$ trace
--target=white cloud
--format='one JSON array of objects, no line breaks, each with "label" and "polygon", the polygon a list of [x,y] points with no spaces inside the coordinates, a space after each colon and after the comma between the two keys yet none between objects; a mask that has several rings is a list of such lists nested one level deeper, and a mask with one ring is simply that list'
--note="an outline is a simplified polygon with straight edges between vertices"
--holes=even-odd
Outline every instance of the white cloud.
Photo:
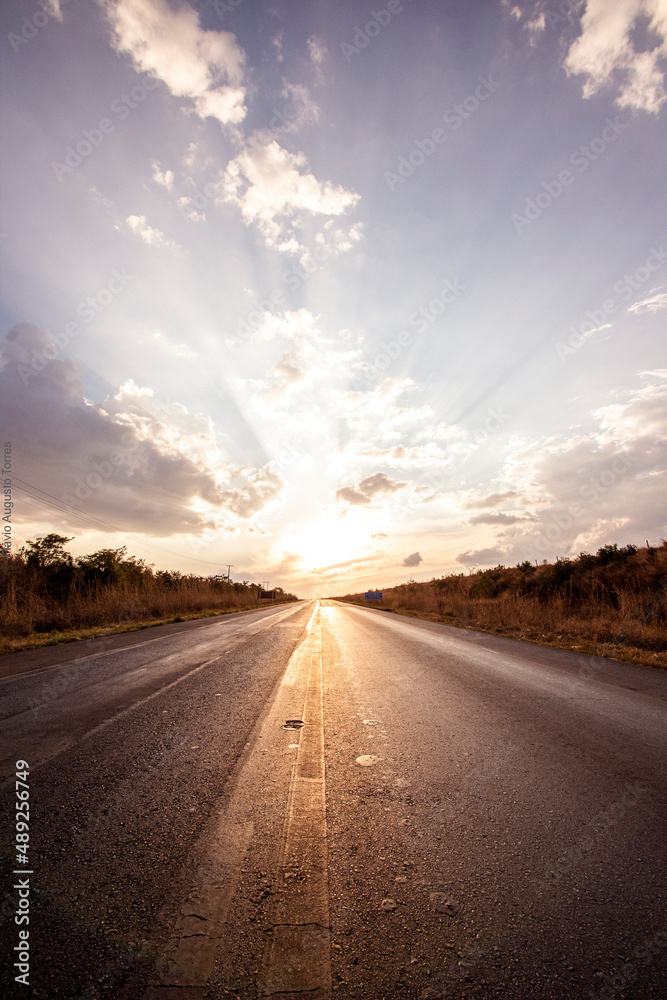
[{"label": "white cloud", "polygon": [[41,5],[44,11],[50,16],[62,23],[63,21],[63,17],[60,0],[42,0]]},{"label": "white cloud", "polygon": [[[603,87],[618,84],[621,90],[615,102],[620,106],[657,114],[667,98],[665,86],[665,59],[667,55],[667,5],[664,0],[588,0],[581,20],[582,34],[570,47],[564,63],[567,73],[586,76],[583,92],[585,98],[591,97]],[[656,43],[654,48],[638,52],[632,34],[640,19],[645,19]]]},{"label": "white cloud", "polygon": [[650,293],[642,299],[629,306],[627,311],[632,314],[639,314],[647,312],[653,313],[661,310],[667,307],[667,293]]},{"label": "white cloud", "polygon": [[276,58],[278,62],[282,62],[284,60],[283,49],[283,31],[281,30],[272,40],[272,44],[276,51]]},{"label": "white cloud", "polygon": [[193,223],[197,223],[206,221],[206,214],[202,211],[194,206],[192,197],[186,196],[180,196],[176,201],[179,210],[183,216]]},{"label": "white cloud", "polygon": [[315,68],[316,74],[316,82],[320,85],[324,83],[324,78],[321,67],[327,55],[327,49],[323,40],[314,35],[308,38],[307,42],[310,58]]},{"label": "white cloud", "polygon": [[319,107],[311,97],[307,88],[300,84],[286,83],[283,89],[283,96],[291,102],[291,107],[284,110],[279,117],[283,128],[272,129],[275,138],[283,132],[287,133],[297,131],[305,125],[313,127],[319,120]]},{"label": "white cloud", "polygon": [[191,98],[197,115],[203,118],[214,117],[223,124],[240,123],[246,116],[243,76],[245,57],[232,33],[223,31],[209,31],[201,28],[197,12],[182,0],[176,10],[164,0],[107,0],[106,11],[114,32],[114,44],[117,51],[131,56],[136,68],[161,80],[174,96]]},{"label": "white cloud", "polygon": [[153,169],[153,181],[169,190],[173,189],[174,175],[173,171],[169,170],[163,171],[159,162],[155,160],[152,165]]},{"label": "white cloud", "polygon": [[177,243],[167,237],[159,230],[150,226],[147,222],[146,216],[131,215],[126,219],[126,223],[130,230],[135,233],[149,246],[163,247],[173,250],[178,250],[182,249]]},{"label": "white cloud", "polygon": [[357,203],[359,196],[338,185],[318,181],[312,173],[307,173],[307,162],[303,153],[291,154],[272,139],[265,147],[246,149],[229,163],[222,180],[221,193],[224,201],[238,205],[247,224],[256,224],[263,233],[267,245],[282,250],[294,248],[288,241],[294,236],[293,229],[302,225],[302,214],[338,216]]},{"label": "white cloud", "polygon": [[160,349],[166,354],[175,358],[186,358],[191,359],[197,357],[199,354],[186,344],[182,343],[176,342],[167,336],[160,330],[155,330],[150,335],[150,340]]},{"label": "white cloud", "polygon": [[[587,434],[582,432],[536,442],[509,457],[496,481],[503,489],[484,502],[517,498],[525,505],[519,520],[512,524],[513,511],[492,520],[491,515],[474,516],[470,523],[496,530],[494,544],[483,549],[469,549],[457,558],[467,565],[514,564],[527,558],[552,558],[608,543],[642,542],[645,538],[660,539],[667,530],[664,497],[667,490],[667,369],[643,373],[641,387],[617,393],[619,400],[593,411],[594,426]],[[470,510],[470,499],[459,505]],[[528,530],[521,524],[531,522]]]},{"label": "white cloud", "polygon": [[[298,310],[275,313],[264,311],[252,329],[248,327],[254,341],[276,342],[282,340],[287,341],[301,351],[307,343],[323,343],[323,339],[319,329],[319,318],[304,307]],[[238,337],[227,341],[229,346],[238,342]]]},{"label": "white cloud", "polygon": [[284,354],[277,365],[272,369],[271,374],[283,380],[283,386],[289,386],[304,379],[304,369],[300,365],[301,358],[294,352],[289,352]]},{"label": "white cloud", "polygon": [[531,46],[537,44],[537,39],[546,29],[545,15],[542,11],[536,18],[526,23],[525,27],[530,35]]},{"label": "white cloud", "polygon": [[617,442],[644,450],[652,450],[660,445],[667,444],[667,369],[658,369],[641,373],[643,383],[642,387],[630,393],[625,401],[608,405],[595,410],[593,415],[600,423],[599,440],[605,446]]}]

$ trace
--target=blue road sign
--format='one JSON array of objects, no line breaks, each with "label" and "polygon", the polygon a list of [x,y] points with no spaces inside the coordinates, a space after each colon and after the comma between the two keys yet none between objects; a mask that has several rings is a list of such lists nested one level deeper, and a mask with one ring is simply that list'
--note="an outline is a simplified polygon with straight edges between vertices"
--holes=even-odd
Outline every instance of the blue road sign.
[{"label": "blue road sign", "polygon": [[383,598],[382,592],[365,592],[365,600],[382,600]]}]

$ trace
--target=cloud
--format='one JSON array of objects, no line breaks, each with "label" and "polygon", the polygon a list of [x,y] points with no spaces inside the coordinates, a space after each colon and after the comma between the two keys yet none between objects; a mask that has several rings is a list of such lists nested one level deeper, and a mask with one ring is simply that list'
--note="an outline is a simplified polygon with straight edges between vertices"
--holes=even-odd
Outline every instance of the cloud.
[{"label": "cloud", "polygon": [[479,499],[469,501],[462,504],[463,509],[486,509],[495,507],[503,504],[508,501],[516,499],[517,493],[513,490],[508,490],[501,493],[493,493]]},{"label": "cloud", "polygon": [[653,454],[667,444],[667,369],[657,369],[640,373],[642,387],[628,393],[625,401],[615,403],[596,409],[592,415],[600,422],[599,441],[603,447],[619,444]]},{"label": "cloud", "polygon": [[494,525],[513,524],[520,521],[531,520],[535,520],[535,517],[522,517],[518,515],[509,514],[502,512],[491,513],[475,515],[469,521],[470,524],[487,524]]},{"label": "cloud", "polygon": [[631,390],[618,390],[617,400],[592,412],[592,428],[586,433],[580,431],[535,442],[508,457],[496,482],[510,485],[521,498],[526,510],[514,524],[502,517],[494,524],[485,519],[474,522],[500,529],[501,546],[465,552],[457,558],[467,564],[513,564],[528,559],[552,558],[612,542],[625,543],[664,538],[667,528],[664,499],[667,488],[667,369],[641,373],[641,384]]},{"label": "cloud", "polygon": [[[284,110],[280,116],[283,122],[283,129],[272,129],[275,137],[284,132],[287,133],[297,131],[304,126],[314,126],[319,120],[319,107],[311,97],[307,88],[300,84],[286,83],[282,92],[283,96],[291,102],[291,108]],[[259,142],[262,133],[256,133]]]},{"label": "cloud", "polygon": [[196,113],[202,118],[213,117],[225,124],[242,122],[246,114],[243,80],[245,57],[232,33],[224,31],[209,31],[201,28],[197,11],[181,0],[175,10],[164,0],[107,0],[105,7],[114,34],[113,40],[116,51],[130,56],[137,70],[149,73],[163,82],[174,96],[192,99]]},{"label": "cloud", "polygon": [[406,567],[415,567],[419,565],[423,560],[419,552],[416,552],[404,558],[402,565]]},{"label": "cloud", "polygon": [[[21,461],[21,478],[52,495],[62,525],[81,525],[79,510],[123,529],[160,537],[169,534],[198,534],[213,530],[235,530],[239,520],[255,515],[281,494],[282,482],[272,469],[236,469],[220,460],[213,423],[207,415],[189,413],[181,404],[160,402],[150,389],[129,382],[99,405],[84,398],[78,366],[71,359],[57,360],[58,347],[45,330],[24,322],[11,329],[0,343],[0,394],[3,400],[3,427]],[[44,516],[21,502],[14,512],[18,521],[34,521]]]},{"label": "cloud", "polygon": [[290,352],[283,355],[278,364],[272,369],[271,374],[282,379],[282,386],[285,387],[303,380],[305,374],[303,368],[298,365],[299,358],[294,352]]},{"label": "cloud", "polygon": [[152,165],[153,169],[153,181],[169,190],[173,189],[174,175],[173,171],[169,170],[163,171],[159,162],[160,161],[154,161]]},{"label": "cloud", "polygon": [[629,306],[627,311],[632,314],[641,314],[647,312],[653,313],[665,308],[667,308],[667,293],[650,293],[642,299]]},{"label": "cloud", "polygon": [[272,40],[272,44],[276,51],[276,58],[278,62],[282,62],[284,60],[283,49],[283,38],[284,32],[281,30]]},{"label": "cloud", "polygon": [[509,9],[510,14],[516,21],[520,20],[523,15],[521,10],[517,5],[510,6],[512,0],[501,0],[501,5],[507,9]]},{"label": "cloud", "polygon": [[[257,319],[252,328],[248,327],[252,334],[252,339],[269,343],[284,340],[288,341],[297,349],[302,351],[306,344],[319,344],[323,343],[318,324],[319,318],[304,307],[297,310],[281,312],[270,312],[266,309]],[[235,344],[239,338],[227,340],[229,346]]]},{"label": "cloud", "polygon": [[414,425],[415,431],[431,441],[438,437],[429,423],[434,413],[428,404],[420,407],[411,407],[405,404],[403,397],[417,389],[417,385],[410,377],[400,378],[387,377],[368,390],[349,393],[344,414],[344,419],[347,427],[356,440],[365,444],[364,451],[369,451],[374,447],[391,446],[394,440],[408,441],[410,425]]},{"label": "cloud", "polygon": [[538,36],[542,34],[546,29],[545,12],[541,12],[538,16],[525,24],[525,28],[529,31],[531,45],[536,45]]},{"label": "cloud", "polygon": [[175,342],[160,330],[152,330],[147,338],[143,338],[138,342],[143,343],[148,339],[166,354],[176,358],[187,358],[191,359],[198,356],[198,352],[193,350],[190,346],[184,343]]},{"label": "cloud", "polygon": [[60,0],[42,0],[41,6],[46,13],[61,23],[63,22],[63,17]]},{"label": "cloud", "polygon": [[494,566],[501,564],[503,559],[508,554],[496,546],[477,550],[467,550],[456,557],[456,561],[464,565],[473,567]]},{"label": "cloud", "polygon": [[[587,0],[581,23],[582,33],[570,47],[564,62],[568,74],[586,76],[582,95],[588,99],[606,86],[618,85],[621,89],[616,101],[619,106],[658,114],[666,98],[664,60],[667,55],[667,8],[663,0]],[[644,28],[645,44],[639,52],[635,34],[639,28]]]},{"label": "cloud", "polygon": [[291,154],[273,140],[262,147],[246,149],[228,164],[222,180],[221,190],[223,200],[239,207],[246,225],[256,224],[264,236],[266,244],[279,250],[293,250],[299,245],[289,243],[294,229],[302,225],[302,214],[338,216],[357,203],[359,196],[337,185],[318,181],[311,173],[307,173],[307,161],[303,153]]},{"label": "cloud", "polygon": [[367,477],[359,482],[356,487],[349,486],[338,489],[336,493],[336,499],[353,506],[367,506],[406,487],[407,482],[396,482],[390,479],[383,473],[379,472]]},{"label": "cloud", "polygon": [[321,67],[327,54],[327,49],[325,44],[321,39],[314,35],[308,38],[307,43],[311,61],[315,68],[316,74],[316,82],[319,86],[324,83],[324,78]]},{"label": "cloud", "polygon": [[135,233],[149,246],[163,247],[173,250],[181,250],[182,248],[174,241],[165,236],[161,231],[150,226],[147,222],[146,216],[129,215],[126,220],[126,224],[131,231]]},{"label": "cloud", "polygon": [[243,487],[221,492],[221,502],[232,512],[242,518],[249,518],[254,516],[265,509],[267,505],[279,497],[284,486],[283,479],[268,465],[250,477]]}]

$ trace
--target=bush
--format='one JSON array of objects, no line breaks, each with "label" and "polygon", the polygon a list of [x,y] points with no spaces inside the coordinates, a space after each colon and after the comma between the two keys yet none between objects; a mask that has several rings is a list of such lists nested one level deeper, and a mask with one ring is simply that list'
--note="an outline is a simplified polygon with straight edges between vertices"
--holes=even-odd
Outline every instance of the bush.
[{"label": "bush", "polygon": [[[414,582],[384,589],[382,608],[411,611],[465,624],[537,638],[569,636],[595,643],[600,650],[625,646],[661,653],[667,650],[667,541],[660,546],[643,548],[632,545],[605,545],[594,555],[582,552],[577,558],[558,558],[555,563],[536,566],[526,561],[512,568],[500,566],[470,574],[452,574],[420,583]],[[337,599],[365,605],[363,594],[349,594]]]},{"label": "bush", "polygon": [[[0,635],[11,641],[38,633],[90,628],[160,618],[180,614],[259,606],[259,587],[253,584],[230,582],[224,579],[182,574],[176,571],[154,571],[143,561],[127,555],[125,547],[104,549],[75,559],[64,548],[72,539],[52,533],[29,542],[17,555],[3,560],[0,566]],[[278,587],[280,600],[297,600],[295,595],[283,593]]]}]

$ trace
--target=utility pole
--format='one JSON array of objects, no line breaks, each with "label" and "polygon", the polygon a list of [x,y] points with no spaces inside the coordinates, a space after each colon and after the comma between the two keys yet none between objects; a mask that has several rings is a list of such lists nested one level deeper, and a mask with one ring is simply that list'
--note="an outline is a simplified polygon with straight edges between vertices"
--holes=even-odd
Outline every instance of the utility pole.
[{"label": "utility pole", "polygon": [[233,564],[227,564],[228,566],[228,573],[227,578],[228,584],[230,581],[230,571],[232,567]]}]

